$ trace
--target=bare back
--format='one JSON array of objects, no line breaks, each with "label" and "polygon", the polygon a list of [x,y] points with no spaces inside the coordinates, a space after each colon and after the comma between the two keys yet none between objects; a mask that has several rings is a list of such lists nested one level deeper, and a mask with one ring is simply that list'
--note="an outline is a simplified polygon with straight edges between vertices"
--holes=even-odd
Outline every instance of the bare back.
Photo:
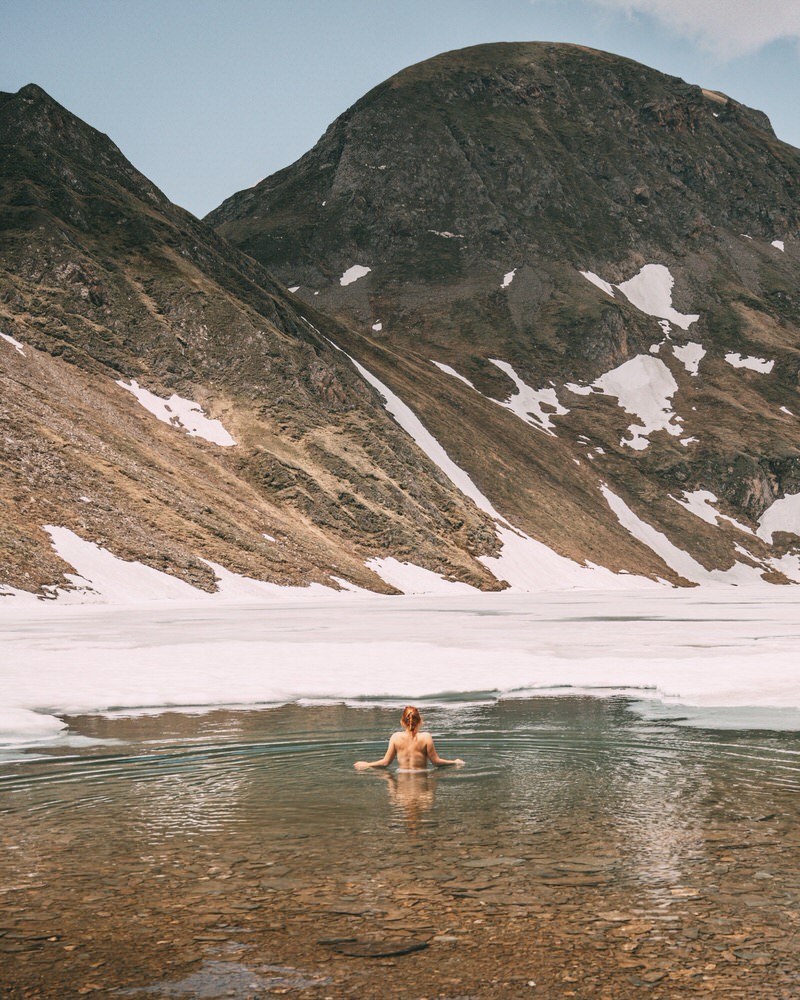
[{"label": "bare back", "polygon": [[[418,727],[422,720],[417,709],[408,705],[401,720],[404,727],[403,731],[395,732],[390,739],[386,753],[381,759],[373,761],[356,761],[354,767],[358,770],[387,767],[396,757],[401,770],[426,771],[429,763],[436,767],[447,765],[461,766],[464,762],[459,758],[449,760],[440,756],[435,748],[432,736],[428,733],[419,733]],[[406,713],[412,713],[412,722],[407,722]]]},{"label": "bare back", "polygon": [[412,733],[407,730],[394,733],[390,742],[390,752],[393,747],[396,754],[399,767],[409,770],[423,770],[427,768],[433,746],[432,739],[429,733]]}]

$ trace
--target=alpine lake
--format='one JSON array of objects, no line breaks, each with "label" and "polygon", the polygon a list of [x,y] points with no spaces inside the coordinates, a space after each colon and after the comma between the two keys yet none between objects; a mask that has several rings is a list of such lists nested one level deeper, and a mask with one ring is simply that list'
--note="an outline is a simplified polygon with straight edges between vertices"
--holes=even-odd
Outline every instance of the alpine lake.
[{"label": "alpine lake", "polygon": [[572,696],[420,706],[441,755],[464,757],[467,766],[420,773],[353,770],[354,760],[379,758],[400,717],[397,705],[321,704],[124,717],[93,715],[69,718],[69,740],[0,762],[1,849],[0,992],[7,998],[252,998],[274,995],[308,998],[653,998],[795,998],[800,995],[800,888],[798,808],[800,741],[796,732],[704,728],[642,710],[631,698]]}]

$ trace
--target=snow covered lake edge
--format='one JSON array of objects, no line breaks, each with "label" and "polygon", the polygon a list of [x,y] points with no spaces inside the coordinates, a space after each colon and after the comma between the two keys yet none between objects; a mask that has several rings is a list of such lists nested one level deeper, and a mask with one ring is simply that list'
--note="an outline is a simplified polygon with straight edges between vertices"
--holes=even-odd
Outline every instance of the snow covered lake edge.
[{"label": "snow covered lake edge", "polygon": [[574,694],[604,697],[619,693],[641,701],[650,715],[679,716],[711,728],[800,729],[800,686],[797,682],[800,635],[800,597],[795,588],[698,588],[690,591],[556,592],[541,594],[467,594],[385,597],[341,593],[211,605],[177,601],[124,606],[0,605],[0,746],[18,746],[63,737],[63,716],[88,713],[150,714],[170,710],[206,711],[223,705],[244,708],[293,702],[396,703],[410,701],[460,706],[498,698]]}]

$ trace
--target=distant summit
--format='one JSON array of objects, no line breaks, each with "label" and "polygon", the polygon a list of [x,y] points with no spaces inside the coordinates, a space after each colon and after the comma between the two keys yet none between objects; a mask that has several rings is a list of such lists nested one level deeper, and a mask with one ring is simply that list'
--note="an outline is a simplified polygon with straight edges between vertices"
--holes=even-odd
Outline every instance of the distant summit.
[{"label": "distant summit", "polygon": [[684,254],[714,239],[714,229],[723,225],[763,239],[798,229],[797,152],[777,141],[766,117],[730,99],[617,56],[570,45],[509,43],[481,46],[448,53],[405,70],[375,88],[333,123],[314,149],[290,167],[225,201],[206,221],[286,279],[316,288],[325,280],[337,280],[355,251],[368,251],[405,281],[408,270],[433,283],[479,275],[486,265],[506,266],[510,260],[558,259],[567,255],[584,264],[614,248],[619,262],[652,249]]}]

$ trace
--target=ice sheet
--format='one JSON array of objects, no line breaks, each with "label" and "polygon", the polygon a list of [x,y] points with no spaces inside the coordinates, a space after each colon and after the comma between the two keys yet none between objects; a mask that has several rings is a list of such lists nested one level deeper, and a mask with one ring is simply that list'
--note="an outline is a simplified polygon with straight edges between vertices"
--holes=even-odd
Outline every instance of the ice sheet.
[{"label": "ice sheet", "polygon": [[602,695],[612,689],[668,704],[735,707],[800,707],[800,596],[795,588],[757,588],[554,593],[533,595],[461,593],[431,597],[386,597],[340,594],[329,600],[278,600],[241,604],[104,607],[66,607],[52,603],[32,609],[0,603],[0,742],[57,738],[63,714],[110,710],[133,713],[176,707],[279,703],[296,700],[474,700],[536,692],[565,693],[572,689]]}]

